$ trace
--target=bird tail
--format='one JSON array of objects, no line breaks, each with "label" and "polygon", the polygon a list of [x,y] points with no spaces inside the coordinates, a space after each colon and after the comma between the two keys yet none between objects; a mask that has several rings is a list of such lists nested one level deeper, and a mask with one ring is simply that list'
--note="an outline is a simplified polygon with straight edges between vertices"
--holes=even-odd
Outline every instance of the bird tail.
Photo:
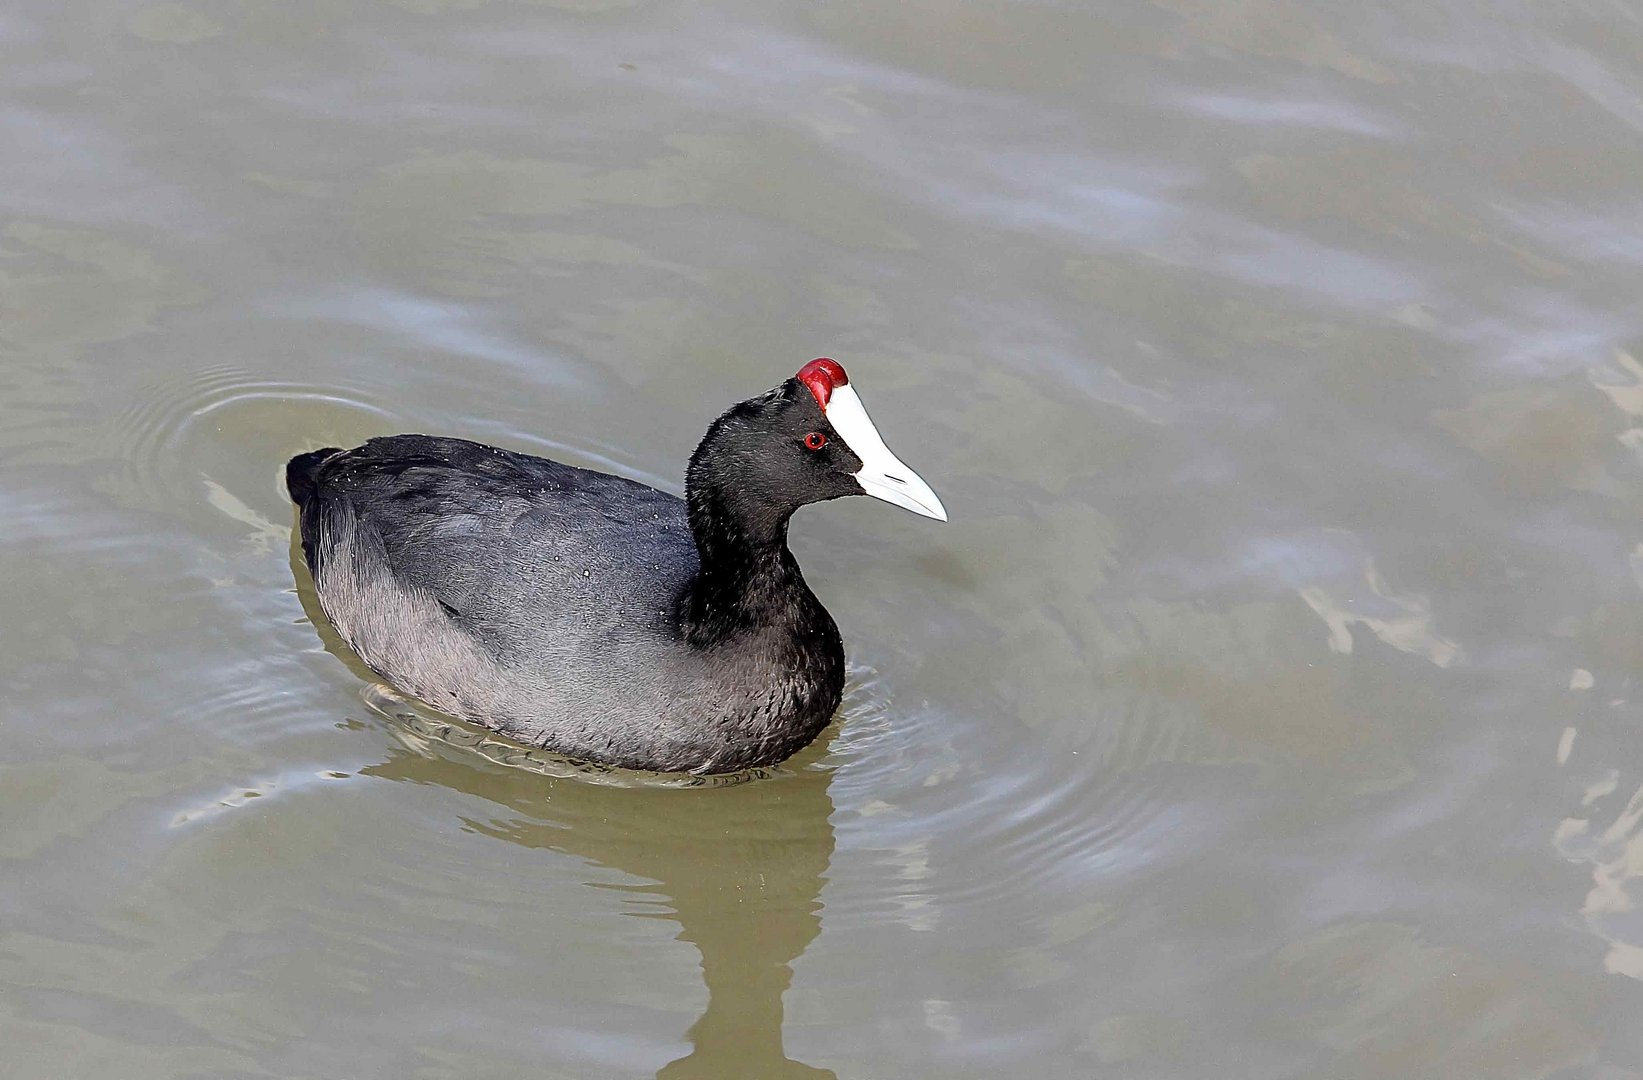
[{"label": "bird tail", "polygon": [[314,491],[316,473],[323,464],[333,456],[343,452],[341,448],[327,447],[295,456],[287,463],[285,475],[286,488],[292,501],[300,507],[306,503]]}]

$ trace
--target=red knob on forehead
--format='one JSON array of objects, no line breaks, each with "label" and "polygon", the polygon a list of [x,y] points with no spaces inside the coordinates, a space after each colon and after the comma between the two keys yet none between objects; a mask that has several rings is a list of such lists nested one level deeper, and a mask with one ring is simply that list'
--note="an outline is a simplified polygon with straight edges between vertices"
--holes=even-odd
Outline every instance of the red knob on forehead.
[{"label": "red knob on forehead", "polygon": [[842,366],[831,358],[818,358],[808,363],[797,373],[796,378],[810,389],[819,406],[825,411],[833,390],[837,387],[848,384],[848,378]]}]

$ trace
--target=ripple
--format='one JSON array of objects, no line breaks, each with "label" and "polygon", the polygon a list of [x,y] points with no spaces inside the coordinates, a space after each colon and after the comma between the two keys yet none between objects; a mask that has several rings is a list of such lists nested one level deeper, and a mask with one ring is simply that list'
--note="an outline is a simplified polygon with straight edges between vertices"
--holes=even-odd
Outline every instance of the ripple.
[{"label": "ripple", "polygon": [[[304,447],[291,445],[289,431],[303,431],[314,448],[331,439],[358,441],[361,432],[381,430],[394,414],[372,402],[374,395],[358,387],[313,385],[262,379],[235,367],[217,367],[196,372],[184,380],[154,387],[118,414],[112,425],[115,452],[124,469],[114,480],[119,493],[148,506],[198,506],[215,485],[249,506],[268,505],[279,492],[278,470],[286,458]],[[295,421],[289,414],[298,409],[303,414]]]},{"label": "ripple", "polygon": [[[841,810],[855,811],[839,822],[841,841],[867,851],[888,873],[872,888],[854,888],[830,900],[829,912],[838,917],[900,920],[914,930],[931,930],[952,911],[1005,899],[1026,879],[1042,889],[1064,888],[1083,893],[1100,881],[1114,887],[1141,869],[1154,870],[1212,842],[1225,828],[1197,807],[1213,797],[1206,775],[1228,761],[1225,741],[1149,694],[1113,695],[1091,703],[1086,722],[1093,732],[1076,750],[1049,744],[998,707],[994,723],[959,720],[929,702],[900,701],[893,682],[865,665],[855,668],[831,754],[840,764],[832,789]],[[989,852],[990,873],[967,876],[941,872],[944,864],[978,848]],[[959,745],[952,733],[985,731],[988,745]]]},{"label": "ripple", "polygon": [[193,803],[175,812],[168,822],[169,828],[178,828],[195,824],[251,805],[257,800],[301,789],[317,782],[349,779],[351,774],[334,770],[323,769],[305,772],[295,770],[239,787],[205,802]]},{"label": "ripple", "polygon": [[[1584,815],[1565,818],[1553,833],[1552,845],[1569,862],[1587,864],[1592,870],[1592,885],[1579,911],[1589,930],[1609,946],[1603,963],[1606,972],[1643,980],[1643,933],[1639,932],[1636,916],[1638,881],[1643,878],[1643,787],[1639,787],[1606,825],[1600,819],[1595,830],[1592,822],[1605,812],[1602,803],[1619,788],[1619,770],[1611,769],[1586,785],[1582,801]],[[1559,749],[1559,765],[1566,763],[1568,751]]]}]

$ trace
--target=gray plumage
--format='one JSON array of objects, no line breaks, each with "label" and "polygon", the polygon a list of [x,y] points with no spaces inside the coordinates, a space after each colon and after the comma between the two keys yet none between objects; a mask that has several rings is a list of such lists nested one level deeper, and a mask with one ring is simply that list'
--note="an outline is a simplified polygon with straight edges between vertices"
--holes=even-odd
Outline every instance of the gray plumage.
[{"label": "gray plumage", "polygon": [[303,548],[325,615],[366,663],[397,688],[447,712],[570,757],[639,769],[721,772],[781,761],[812,740],[827,724],[843,693],[844,655],[836,625],[807,586],[786,544],[787,520],[798,505],[862,491],[852,476],[862,465],[841,438],[816,453],[803,446],[806,431],[833,432],[812,394],[790,379],[771,392],[736,406],[716,421],[691,461],[685,501],[622,478],[461,440],[414,435],[374,439],[353,450],[329,448],[291,459],[286,484],[299,511]]}]

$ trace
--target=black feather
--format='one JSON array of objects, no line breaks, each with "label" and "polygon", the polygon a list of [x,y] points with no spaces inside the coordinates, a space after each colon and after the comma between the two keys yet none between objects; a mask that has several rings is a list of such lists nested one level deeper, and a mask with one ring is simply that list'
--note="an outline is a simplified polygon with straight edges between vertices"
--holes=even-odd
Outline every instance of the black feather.
[{"label": "black feather", "polygon": [[363,658],[399,689],[511,736],[574,757],[635,768],[719,772],[780,761],[811,741],[829,721],[842,693],[845,657],[835,623],[807,586],[785,542],[790,514],[807,503],[861,492],[852,475],[862,464],[839,438],[818,453],[802,445],[807,431],[832,431],[811,394],[792,380],[733,408],[715,422],[691,459],[684,501],[631,480],[461,440],[414,435],[377,438],[353,450],[325,449],[291,459],[286,483],[301,512],[302,544],[326,614]]}]

